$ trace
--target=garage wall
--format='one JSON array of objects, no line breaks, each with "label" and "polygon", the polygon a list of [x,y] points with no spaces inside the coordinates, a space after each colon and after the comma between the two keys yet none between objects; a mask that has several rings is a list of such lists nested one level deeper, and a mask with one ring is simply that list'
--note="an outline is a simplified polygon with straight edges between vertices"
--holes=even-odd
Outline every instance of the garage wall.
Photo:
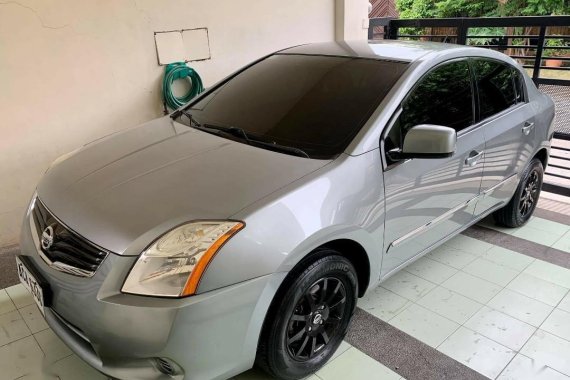
[{"label": "garage wall", "polygon": [[[340,0],[297,0],[277,1],[255,0],[168,0],[97,0],[21,0],[0,2],[0,247],[16,243],[20,224],[27,202],[37,182],[48,166],[56,157],[85,143],[115,131],[133,126],[161,115],[160,86],[163,70],[157,63],[154,32],[207,27],[212,59],[191,64],[201,75],[207,87],[239,67],[263,55],[288,46],[310,42],[331,40],[338,36],[365,37],[361,19],[366,17],[368,1],[354,0],[358,21],[343,23],[341,32],[335,28],[335,16]],[[355,30],[347,32],[347,25],[356,25]],[[345,4],[352,0],[341,0],[343,16]]]}]

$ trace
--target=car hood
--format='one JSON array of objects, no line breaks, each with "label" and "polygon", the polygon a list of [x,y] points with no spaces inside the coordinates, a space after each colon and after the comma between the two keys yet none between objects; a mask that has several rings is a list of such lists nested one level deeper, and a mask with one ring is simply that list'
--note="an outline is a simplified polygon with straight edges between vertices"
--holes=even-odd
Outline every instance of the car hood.
[{"label": "car hood", "polygon": [[193,129],[163,117],[140,126],[105,138],[85,146],[49,170],[38,186],[38,197],[54,215],[70,228],[89,240],[118,254],[123,254],[134,240],[146,234],[151,239],[173,225],[196,219],[226,219],[252,203],[330,162],[293,156],[258,148]]}]

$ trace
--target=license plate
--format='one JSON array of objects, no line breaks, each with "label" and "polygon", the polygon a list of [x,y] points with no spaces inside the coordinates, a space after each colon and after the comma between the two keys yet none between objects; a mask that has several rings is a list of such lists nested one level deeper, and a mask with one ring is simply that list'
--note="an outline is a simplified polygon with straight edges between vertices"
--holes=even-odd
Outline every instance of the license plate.
[{"label": "license plate", "polygon": [[35,302],[39,308],[41,312],[45,317],[44,306],[44,297],[43,290],[36,279],[28,269],[17,256],[16,261],[18,274],[20,281],[28,290],[32,295]]}]

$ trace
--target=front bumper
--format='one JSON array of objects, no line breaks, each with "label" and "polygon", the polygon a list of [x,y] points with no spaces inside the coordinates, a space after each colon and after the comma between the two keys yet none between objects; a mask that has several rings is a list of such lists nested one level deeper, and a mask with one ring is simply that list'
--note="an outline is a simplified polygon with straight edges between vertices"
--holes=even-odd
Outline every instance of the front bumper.
[{"label": "front bumper", "polygon": [[[82,359],[105,375],[121,379],[225,379],[251,368],[254,362],[257,344],[262,324],[271,300],[286,273],[275,273],[209,292],[182,299],[169,299],[121,294],[120,289],[125,277],[137,258],[110,254],[92,278],[78,277],[55,270],[47,265],[39,255],[33,240],[29,223],[27,218],[22,226],[21,241],[22,256],[28,256],[29,261],[50,286],[52,295],[51,306],[46,309],[46,320],[55,333]],[[160,372],[158,358],[164,358],[173,363],[178,372],[171,377]]]}]

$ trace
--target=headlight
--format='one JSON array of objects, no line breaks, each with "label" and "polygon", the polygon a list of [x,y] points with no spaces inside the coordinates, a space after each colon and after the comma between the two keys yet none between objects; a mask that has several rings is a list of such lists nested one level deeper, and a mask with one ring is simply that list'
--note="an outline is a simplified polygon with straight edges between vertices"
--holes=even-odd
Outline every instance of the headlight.
[{"label": "headlight", "polygon": [[122,288],[122,292],[132,294],[171,297],[182,297],[194,294],[197,288],[203,273],[217,252],[227,240],[244,227],[244,223],[233,221],[201,221],[197,222],[191,222],[178,227],[165,234],[157,240],[142,253],[128,275]]}]

